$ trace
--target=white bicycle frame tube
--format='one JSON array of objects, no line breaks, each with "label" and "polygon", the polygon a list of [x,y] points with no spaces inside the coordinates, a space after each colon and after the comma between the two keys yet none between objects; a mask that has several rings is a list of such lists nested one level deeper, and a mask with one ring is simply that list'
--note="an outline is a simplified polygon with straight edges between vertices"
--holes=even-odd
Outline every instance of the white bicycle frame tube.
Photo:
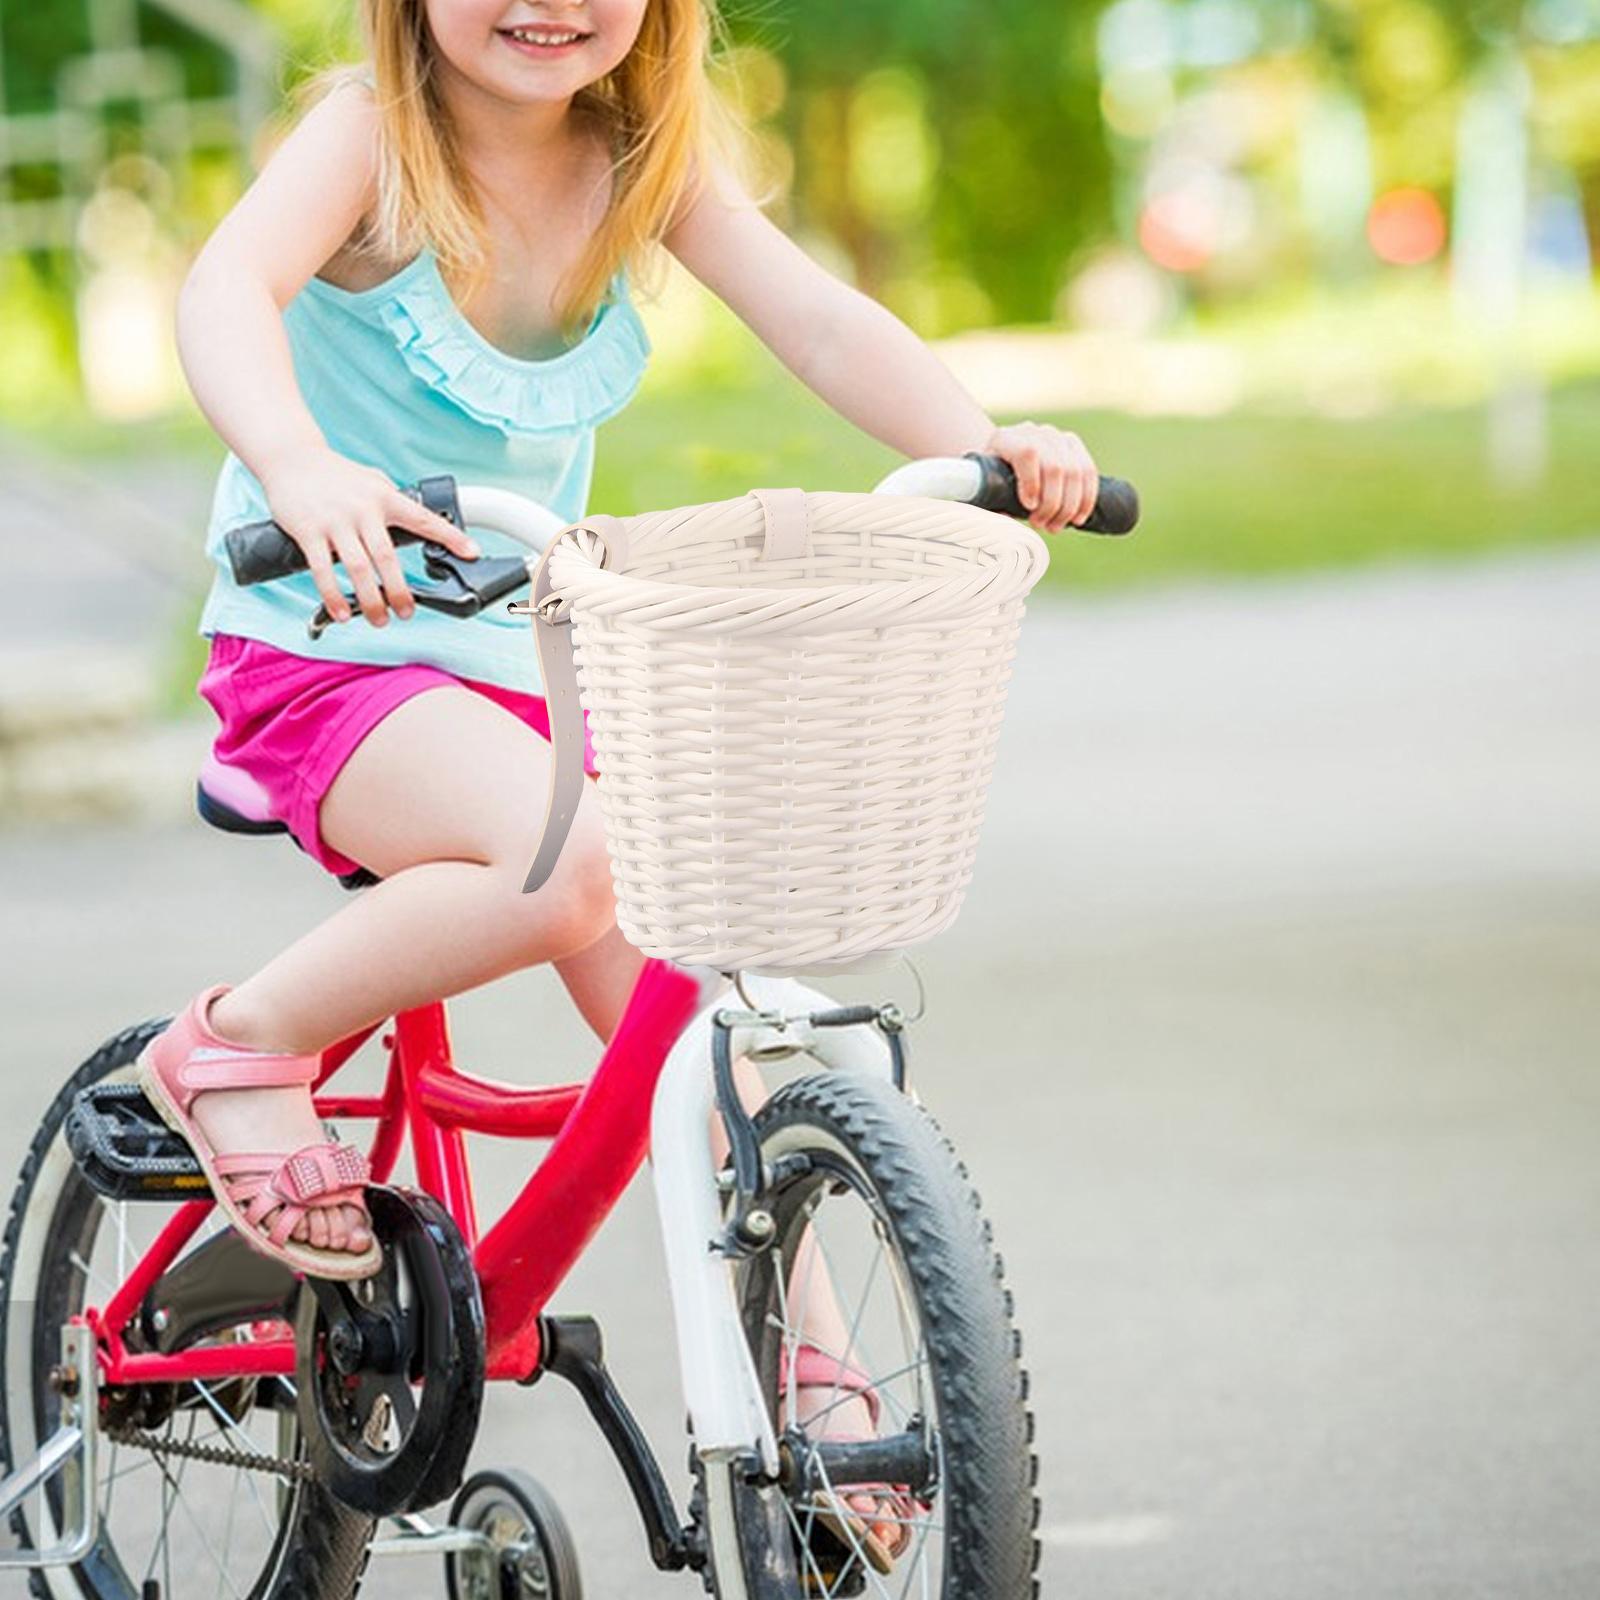
[{"label": "white bicycle frame tube", "polygon": [[[677,1335],[681,1380],[699,1453],[710,1461],[756,1450],[769,1474],[778,1471],[777,1443],[758,1384],[735,1299],[731,1262],[717,1249],[726,1221],[708,1134],[715,1102],[711,1047],[712,1017],[721,1006],[745,1010],[722,974],[703,967],[685,967],[700,982],[703,1005],[674,1044],[663,1067],[652,1105],[652,1162]],[[803,1019],[789,1023],[734,1027],[730,1043],[734,1056],[791,1046],[827,1067],[892,1077],[892,1056],[885,1038],[863,1026],[814,1030]],[[539,553],[567,524],[545,506],[506,490],[463,486],[458,497],[465,524],[501,531]],[[961,458],[935,458],[906,464],[882,480],[876,492],[970,501],[982,483],[977,464]],[[743,982],[756,1007],[789,1015],[833,1008],[835,1001],[793,978],[765,978],[746,973]]]}]

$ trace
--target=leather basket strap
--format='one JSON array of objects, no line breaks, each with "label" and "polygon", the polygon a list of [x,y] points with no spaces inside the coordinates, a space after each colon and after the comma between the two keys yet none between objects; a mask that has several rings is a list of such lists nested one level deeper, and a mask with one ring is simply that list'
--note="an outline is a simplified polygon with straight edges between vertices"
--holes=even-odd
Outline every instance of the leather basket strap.
[{"label": "leather basket strap", "polygon": [[561,532],[549,543],[535,570],[532,588],[533,625],[542,683],[550,722],[552,758],[545,816],[540,843],[522,891],[531,894],[543,886],[553,871],[569,833],[582,793],[584,778],[584,731],[571,634],[570,609],[555,620],[546,619],[539,607],[553,591],[548,560],[559,543],[578,528],[600,535],[606,546],[604,567],[615,570],[625,565],[628,548],[627,528],[620,518],[597,513]]}]

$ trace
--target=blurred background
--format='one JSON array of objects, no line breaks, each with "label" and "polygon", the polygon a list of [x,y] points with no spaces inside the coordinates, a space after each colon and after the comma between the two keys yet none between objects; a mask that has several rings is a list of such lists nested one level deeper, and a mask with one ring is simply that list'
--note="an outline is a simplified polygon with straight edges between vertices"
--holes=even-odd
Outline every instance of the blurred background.
[{"label": "blurred background", "polygon": [[[1046,1591],[1118,1596],[1582,1597],[1600,1593],[1596,1236],[1600,1211],[1600,437],[1600,0],[898,0],[740,3],[720,78],[751,124],[774,213],[817,257],[907,318],[996,416],[1056,420],[1143,493],[1146,520],[1132,541],[1058,537],[1023,633],[976,879],[956,927],[916,956],[935,1002],[912,1047],[925,1096],[969,1158],[1003,1243],[1030,1349],[1044,1465]],[[4,883],[0,1169],[12,1171],[53,1088],[104,1034],[263,959],[337,900],[286,844],[222,840],[183,815],[210,721],[195,699],[201,534],[220,448],[186,398],[169,331],[184,266],[267,148],[287,90],[354,44],[348,5],[291,0],[0,0],[0,882]],[[718,302],[676,273],[644,309],[657,353],[641,397],[602,431],[593,504],[617,512],[738,494],[755,482],[866,489],[892,458],[798,386]],[[490,1419],[482,1459],[526,1461],[562,1486],[599,1595],[657,1586],[614,1472],[575,1403],[544,1388]],[[621,1377],[673,1461],[680,1436],[648,1195],[637,1186],[565,1301],[606,1317]],[[593,1047],[552,978],[533,972],[458,1007],[468,1058],[497,1075],[563,1078]],[[384,1566],[371,1594],[432,1594],[426,1580]],[[493,1182],[514,1182],[516,1153],[484,1151]]]}]

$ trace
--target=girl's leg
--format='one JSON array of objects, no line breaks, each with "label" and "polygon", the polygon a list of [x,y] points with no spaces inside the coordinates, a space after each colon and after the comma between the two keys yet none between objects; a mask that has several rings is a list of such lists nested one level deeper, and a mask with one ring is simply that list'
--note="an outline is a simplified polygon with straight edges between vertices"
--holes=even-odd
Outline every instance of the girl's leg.
[{"label": "girl's leg", "polygon": [[[222,1039],[250,1048],[310,1055],[376,1021],[544,961],[577,962],[580,986],[599,1017],[619,1010],[620,975],[606,977],[594,948],[614,925],[614,903],[597,799],[587,784],[559,863],[543,889],[525,896],[521,887],[535,850],[549,782],[550,746],[511,712],[467,689],[443,687],[422,692],[390,713],[356,749],[321,802],[320,821],[324,840],[383,879],[214,1003],[210,1023]],[[269,1090],[214,1091],[196,1099],[195,1116],[217,1150],[290,1150],[323,1137],[308,1094],[302,1087]],[[314,1210],[301,1226],[314,1245],[365,1249],[360,1211],[347,1207]]]},{"label": "girl's leg", "polygon": [[603,935],[591,945],[571,956],[555,959],[552,963],[582,1016],[603,1043],[610,1041],[635,987],[646,958],[626,940],[614,919]]}]

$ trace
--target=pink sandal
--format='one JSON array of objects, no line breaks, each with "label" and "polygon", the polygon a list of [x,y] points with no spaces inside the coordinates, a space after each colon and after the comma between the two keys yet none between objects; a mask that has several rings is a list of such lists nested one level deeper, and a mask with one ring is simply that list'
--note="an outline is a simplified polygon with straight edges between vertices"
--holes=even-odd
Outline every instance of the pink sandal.
[{"label": "pink sandal", "polygon": [[313,1082],[319,1071],[318,1057],[263,1054],[220,1040],[207,1027],[210,1006],[228,987],[221,984],[203,992],[142,1053],[137,1064],[138,1078],[148,1100],[168,1125],[188,1142],[210,1185],[217,1204],[252,1247],[300,1272],[326,1278],[357,1279],[369,1276],[383,1264],[382,1248],[375,1238],[365,1253],[326,1248],[289,1240],[294,1229],[311,1209],[346,1204],[365,1210],[363,1188],[370,1174],[366,1155],[351,1144],[313,1143],[290,1153],[217,1153],[188,1113],[196,1095],[214,1090],[278,1087]]},{"label": "pink sandal", "polygon": [[[888,1574],[912,1537],[911,1521],[928,1509],[909,1495],[906,1487],[875,1483],[848,1486],[849,1494],[871,1493],[879,1497],[882,1514],[876,1520],[894,1520],[899,1528],[895,1544],[889,1546],[871,1530],[870,1518],[849,1505],[839,1491],[816,1490],[812,1502],[816,1521],[828,1529],[848,1550],[859,1549],[879,1574]],[[828,1387],[859,1395],[868,1406],[873,1433],[844,1433],[825,1428],[822,1436],[835,1443],[854,1443],[875,1436],[882,1404],[868,1377],[813,1344],[797,1345],[791,1378],[786,1346],[781,1352],[778,1389],[780,1399],[787,1394],[790,1380],[798,1387]]]}]

